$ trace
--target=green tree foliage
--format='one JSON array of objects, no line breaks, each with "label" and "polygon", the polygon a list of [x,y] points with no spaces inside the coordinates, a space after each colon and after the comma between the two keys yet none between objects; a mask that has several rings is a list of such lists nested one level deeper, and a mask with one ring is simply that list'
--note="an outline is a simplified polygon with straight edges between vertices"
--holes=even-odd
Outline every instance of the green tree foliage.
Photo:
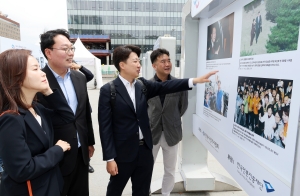
[{"label": "green tree foliage", "polygon": [[281,3],[282,0],[267,0],[266,3],[266,10],[267,12],[266,19],[272,21],[270,22],[275,22],[276,18],[277,14],[278,16],[278,11],[280,7]]},{"label": "green tree foliage", "polygon": [[247,13],[248,12],[254,9],[261,4],[261,0],[254,0],[248,4],[245,6],[244,5],[244,9]]},{"label": "green tree foliage", "polygon": [[246,50],[242,50],[240,53],[240,55],[241,57],[246,56],[252,56],[257,54],[252,51],[254,50],[248,50],[250,51]]},{"label": "green tree foliage", "polygon": [[[266,48],[268,53],[272,53],[286,51],[297,50],[299,32],[300,14],[300,0],[281,0],[280,2],[280,6],[278,7],[277,12],[276,21],[274,21],[278,24],[272,28],[271,29],[271,34],[269,35],[269,39],[266,45]],[[274,1],[272,0],[267,0],[270,1]]]}]

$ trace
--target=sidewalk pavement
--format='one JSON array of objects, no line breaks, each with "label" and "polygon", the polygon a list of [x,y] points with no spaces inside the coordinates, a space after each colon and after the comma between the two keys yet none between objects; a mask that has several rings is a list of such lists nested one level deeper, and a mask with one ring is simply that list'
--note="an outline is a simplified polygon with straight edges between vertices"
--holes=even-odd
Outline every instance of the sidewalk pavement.
[{"label": "sidewalk pavement", "polygon": [[[91,160],[90,165],[95,169],[94,173],[89,174],[89,178],[90,196],[106,196],[106,190],[109,180],[109,175],[106,170],[106,162],[102,160],[102,152],[99,134],[99,129],[97,116],[98,110],[98,106],[99,90],[93,89],[88,89],[89,98],[92,109],[92,117],[95,139],[95,151],[94,155]],[[248,196],[244,191],[224,191],[222,192],[204,192],[182,193],[172,193],[171,196],[234,196]],[[221,174],[228,177],[232,178],[214,157],[208,152],[208,166],[210,171]],[[163,167],[163,159],[162,154],[160,149],[154,167],[153,172],[152,181],[162,178],[164,170]],[[122,196],[128,196],[132,195],[131,188],[131,181],[129,181],[126,186],[123,192]],[[112,79],[103,79],[103,85]],[[161,196],[161,194],[151,194],[154,196]]]}]

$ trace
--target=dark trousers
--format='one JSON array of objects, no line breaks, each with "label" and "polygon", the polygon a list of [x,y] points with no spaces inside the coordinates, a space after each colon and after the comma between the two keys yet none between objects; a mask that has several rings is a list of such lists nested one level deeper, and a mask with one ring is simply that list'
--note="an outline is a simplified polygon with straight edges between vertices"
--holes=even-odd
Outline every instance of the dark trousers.
[{"label": "dark trousers", "polygon": [[246,128],[249,128],[249,123],[248,118],[249,120],[249,114],[248,113],[244,114],[246,115],[246,124],[245,122]]},{"label": "dark trousers", "polygon": [[259,122],[259,115],[257,114],[253,114],[254,117],[253,118],[254,129],[251,131],[255,131],[253,130],[258,126]]},{"label": "dark trousers", "polygon": [[260,33],[260,27],[259,29],[258,27],[259,30],[256,30],[256,35],[255,33],[256,39],[256,44]]},{"label": "dark trousers", "polygon": [[132,187],[132,196],[149,196],[149,193],[153,168],[154,161],[153,159],[152,150],[144,145],[139,146],[139,151],[137,156],[133,162],[117,162],[118,174],[110,177],[110,181],[108,185],[107,190],[106,196],[121,196],[124,188],[131,177]]},{"label": "dark trousers", "polygon": [[251,33],[251,37],[250,46],[254,45],[253,44],[253,42],[255,35],[254,33]]},{"label": "dark trousers", "polygon": [[63,191],[61,195],[62,196],[67,196],[65,195],[72,196],[89,196],[89,192],[88,173],[88,165],[85,165],[83,160],[82,153],[82,149],[78,147],[78,151],[76,163],[74,170],[69,175],[65,176],[64,177],[64,184]]},{"label": "dark trousers", "polygon": [[251,130],[254,131],[254,127],[253,123],[254,119],[253,121],[254,115],[253,111],[250,112],[250,110],[248,114],[249,116],[249,126],[251,126]]}]

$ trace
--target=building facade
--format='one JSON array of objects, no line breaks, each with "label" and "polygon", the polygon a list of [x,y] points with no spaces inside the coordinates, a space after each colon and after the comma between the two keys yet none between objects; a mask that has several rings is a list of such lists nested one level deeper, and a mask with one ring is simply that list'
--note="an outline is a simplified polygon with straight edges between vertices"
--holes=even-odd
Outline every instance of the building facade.
[{"label": "building facade", "polygon": [[109,35],[111,40],[110,45],[111,50],[120,45],[129,44],[138,45],[141,49],[143,53],[153,49],[153,46],[158,37],[167,34],[176,38],[177,45],[176,50],[177,55],[176,59],[179,60],[180,56],[181,32],[182,8],[186,0],[105,0],[67,0],[68,18],[68,25],[70,33],[76,35]]},{"label": "building facade", "polygon": [[21,40],[20,33],[20,24],[8,18],[4,15],[0,14],[0,36],[3,37],[12,39],[20,41]]}]

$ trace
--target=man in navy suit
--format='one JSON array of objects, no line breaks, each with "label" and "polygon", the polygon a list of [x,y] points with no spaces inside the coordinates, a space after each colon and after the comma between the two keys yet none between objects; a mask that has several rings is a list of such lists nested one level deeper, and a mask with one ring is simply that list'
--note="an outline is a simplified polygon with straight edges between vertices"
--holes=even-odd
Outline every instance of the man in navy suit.
[{"label": "man in navy suit", "polygon": [[[159,83],[146,80],[142,77],[139,82],[136,79],[139,75],[141,67],[139,57],[141,50],[137,46],[129,45],[117,47],[113,53],[115,65],[120,74],[113,82],[115,89],[115,102],[111,101],[112,95],[109,82],[100,89],[98,113],[98,117],[103,156],[103,160],[107,161],[107,171],[111,174],[110,181],[107,188],[107,196],[121,196],[124,188],[130,177],[132,182],[132,196],[144,196],[149,195],[150,186],[153,167],[152,142],[152,138],[147,110],[147,100],[162,93],[165,94],[192,89],[190,88],[199,83],[209,82],[208,78],[217,72],[213,71],[201,77],[192,79],[177,79]],[[143,92],[142,81],[147,90],[146,92]]]},{"label": "man in navy suit", "polygon": [[[71,144],[71,150],[64,154],[64,158],[60,163],[60,169],[64,179],[64,186],[61,196],[88,196],[89,194],[88,167],[90,158],[93,156],[95,143],[91,115],[91,109],[86,84],[86,77],[77,71],[71,70],[75,48],[69,39],[69,35],[67,31],[63,29],[48,30],[40,36],[41,42],[41,50],[48,61],[48,65],[43,68],[48,80],[49,84],[52,89],[58,89],[67,101],[75,116],[75,122],[64,126],[54,127],[54,140],[62,139]],[[38,93],[38,101],[46,107],[49,106],[47,101]]]},{"label": "man in navy suit", "polygon": [[256,20],[256,27],[255,32],[256,30],[255,34],[256,38],[256,44],[258,39],[260,32],[261,34],[262,28],[262,18],[260,12],[261,11],[259,11],[257,16],[255,20]]}]

